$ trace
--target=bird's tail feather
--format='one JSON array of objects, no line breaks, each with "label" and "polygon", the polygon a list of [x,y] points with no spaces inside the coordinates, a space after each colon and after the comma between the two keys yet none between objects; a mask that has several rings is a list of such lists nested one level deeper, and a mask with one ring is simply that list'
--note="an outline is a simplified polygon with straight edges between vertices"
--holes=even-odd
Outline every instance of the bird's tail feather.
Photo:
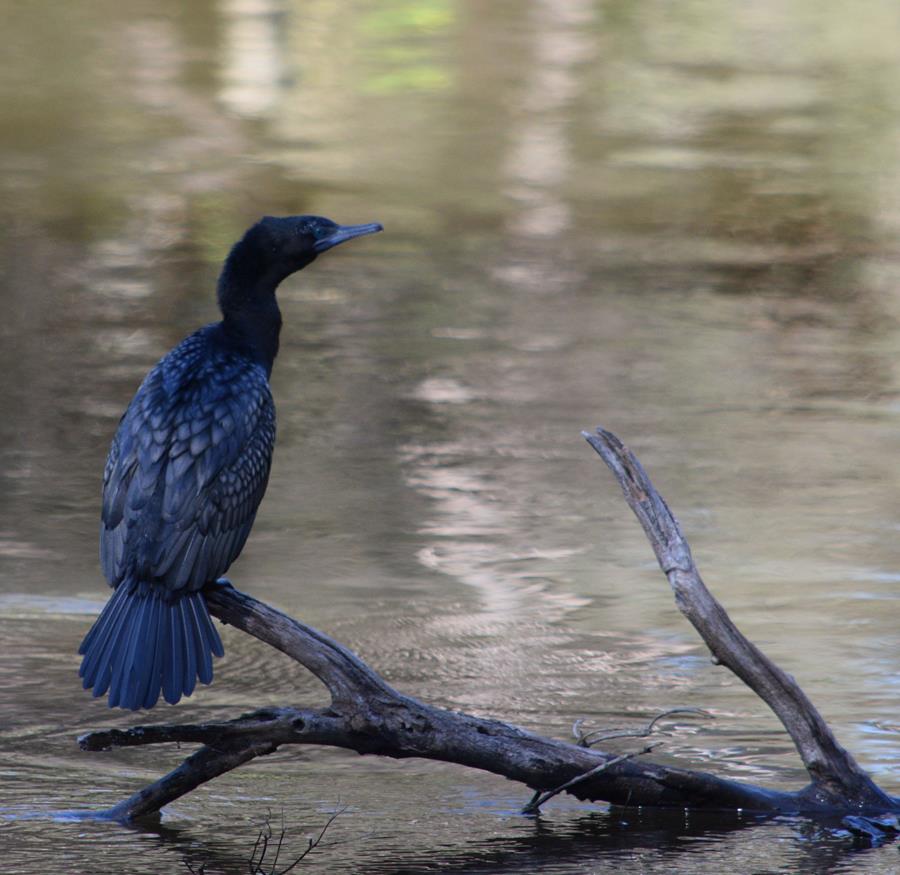
[{"label": "bird's tail feather", "polygon": [[153,707],[161,692],[168,703],[175,704],[183,696],[191,695],[198,679],[206,685],[213,679],[212,655],[221,657],[224,653],[220,637],[210,617],[205,600],[200,592],[189,592],[168,601],[153,587],[125,581],[118,586],[79,648],[83,658],[79,671],[85,689],[92,688],[95,698],[109,692],[109,706],[134,710]]}]

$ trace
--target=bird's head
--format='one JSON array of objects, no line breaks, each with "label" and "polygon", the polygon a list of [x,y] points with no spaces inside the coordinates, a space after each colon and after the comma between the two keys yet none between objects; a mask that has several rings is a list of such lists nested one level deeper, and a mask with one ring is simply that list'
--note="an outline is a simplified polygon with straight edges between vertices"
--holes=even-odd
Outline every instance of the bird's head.
[{"label": "bird's head", "polygon": [[311,263],[321,253],[353,238],[378,232],[383,229],[381,224],[340,225],[324,217],[309,215],[282,217],[264,217],[248,229],[242,238],[234,245],[225,262],[218,286],[220,307],[225,315],[252,312],[273,299],[274,291],[282,280]]},{"label": "bird's head", "polygon": [[340,225],[327,218],[311,215],[283,217],[264,217],[247,231],[243,242],[253,245],[267,266],[286,276],[308,265],[321,253],[353,238],[382,231],[382,225],[378,223],[355,225]]}]

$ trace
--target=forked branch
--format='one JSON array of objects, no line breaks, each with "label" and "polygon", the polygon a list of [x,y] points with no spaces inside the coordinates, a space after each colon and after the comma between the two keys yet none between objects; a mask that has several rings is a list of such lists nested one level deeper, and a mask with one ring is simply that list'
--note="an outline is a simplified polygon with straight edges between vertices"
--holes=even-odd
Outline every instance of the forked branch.
[{"label": "forked branch", "polygon": [[797,792],[784,792],[724,779],[707,773],[668,767],[637,759],[638,754],[615,756],[593,748],[539,736],[506,723],[434,707],[398,692],[353,653],[328,636],[231,587],[213,585],[205,591],[211,614],[287,654],[315,674],[331,694],[331,706],[324,709],[275,708],[261,710],[229,721],[186,725],[155,725],[88,733],[78,740],[84,750],[168,742],[192,742],[204,745],[172,772],[100,815],[125,822],[157,814],[160,808],[216,776],[287,744],[317,744],[395,758],[418,757],[455,763],[491,772],[526,785],[536,793],[526,810],[533,810],[559,792],[567,792],[580,798],[623,805],[778,812],[881,814],[900,811],[900,803],[880,790],[840,745],[796,683],[766,658],[735,626],[701,581],[679,526],[635,457],[610,433],[600,429],[586,437],[620,481],[627,501],[640,520],[676,596],[677,605],[697,629],[716,659],[735,673],[774,710],[791,735],[813,782]]}]

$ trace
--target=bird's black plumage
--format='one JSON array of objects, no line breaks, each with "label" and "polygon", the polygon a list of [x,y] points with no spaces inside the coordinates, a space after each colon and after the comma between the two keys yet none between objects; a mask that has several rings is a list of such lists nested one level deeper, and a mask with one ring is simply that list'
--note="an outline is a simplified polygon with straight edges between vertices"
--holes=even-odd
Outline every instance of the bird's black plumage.
[{"label": "bird's black plumage", "polygon": [[268,381],[277,351],[281,319],[274,291],[285,277],[309,264],[318,254],[348,239],[381,230],[381,225],[341,226],[318,216],[261,219],[231,250],[219,279],[218,297],[223,319],[188,336],[150,371],[124,413],[111,446],[104,474],[100,545],[102,569],[114,593],[80,646],[82,684],[97,697],[109,692],[109,705],[133,709],[153,707],[161,693],[172,704],[193,692],[197,679],[206,684],[213,680],[212,656],[223,656],[223,647],[200,590],[223,575],[244,547],[267,484],[275,438],[275,411]]}]

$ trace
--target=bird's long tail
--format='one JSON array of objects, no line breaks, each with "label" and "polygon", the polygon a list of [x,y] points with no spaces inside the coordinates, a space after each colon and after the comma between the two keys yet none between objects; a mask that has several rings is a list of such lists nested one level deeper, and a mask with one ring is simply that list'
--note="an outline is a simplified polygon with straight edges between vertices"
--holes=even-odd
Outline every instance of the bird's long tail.
[{"label": "bird's long tail", "polygon": [[84,655],[79,671],[85,689],[93,688],[93,697],[99,697],[109,691],[108,706],[135,710],[154,707],[161,691],[166,701],[173,705],[193,692],[197,679],[206,685],[213,679],[212,656],[221,657],[224,653],[220,637],[210,617],[205,600],[200,592],[187,592],[169,601],[156,588],[124,580],[116,589],[79,648],[79,653]]}]

